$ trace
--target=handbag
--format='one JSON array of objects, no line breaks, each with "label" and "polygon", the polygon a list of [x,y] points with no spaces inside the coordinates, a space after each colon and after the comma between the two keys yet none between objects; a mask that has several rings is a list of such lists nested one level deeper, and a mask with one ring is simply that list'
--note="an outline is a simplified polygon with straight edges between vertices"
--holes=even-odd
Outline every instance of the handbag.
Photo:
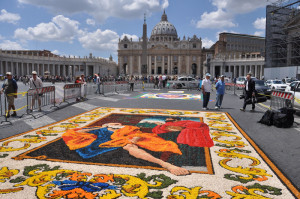
[{"label": "handbag", "polygon": [[[37,94],[41,97],[43,96],[43,93],[41,93]],[[32,81],[36,89],[37,89],[36,84],[35,85],[34,81]]]}]

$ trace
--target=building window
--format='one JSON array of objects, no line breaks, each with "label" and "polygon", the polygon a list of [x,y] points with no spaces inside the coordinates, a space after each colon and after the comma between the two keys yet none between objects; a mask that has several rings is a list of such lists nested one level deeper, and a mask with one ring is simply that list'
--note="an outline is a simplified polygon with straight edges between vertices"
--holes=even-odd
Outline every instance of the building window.
[{"label": "building window", "polygon": [[196,43],[193,43],[193,48],[196,48],[197,47]]},{"label": "building window", "polygon": [[124,44],[124,48],[127,48],[127,44]]},{"label": "building window", "polygon": [[152,69],[151,72],[151,74],[154,74],[154,69]]},{"label": "building window", "polygon": [[161,56],[157,56],[156,58],[158,62],[161,62],[161,58],[162,60]]},{"label": "building window", "polygon": [[165,45],[166,48],[169,46]]},{"label": "building window", "polygon": [[173,57],[173,61],[176,62],[177,62],[178,58],[176,55],[174,56]]},{"label": "building window", "polygon": [[192,58],[195,63],[196,60],[196,56],[192,56],[194,57]]}]

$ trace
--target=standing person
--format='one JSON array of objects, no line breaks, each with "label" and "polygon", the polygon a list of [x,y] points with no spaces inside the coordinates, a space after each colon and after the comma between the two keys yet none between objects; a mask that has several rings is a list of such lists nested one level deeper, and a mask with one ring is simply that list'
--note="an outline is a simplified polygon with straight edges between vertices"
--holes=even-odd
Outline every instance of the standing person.
[{"label": "standing person", "polygon": [[167,82],[167,78],[165,74],[162,76],[162,82],[163,80],[162,84],[163,82],[163,88],[165,88]]},{"label": "standing person", "polygon": [[210,98],[210,93],[212,89],[212,84],[210,78],[212,76],[208,73],[206,73],[206,78],[202,81],[202,85],[203,99],[203,108],[204,110],[208,110],[207,106]]},{"label": "standing person", "polygon": [[[77,76],[75,80],[75,84],[81,84],[82,82],[79,76]],[[80,98],[77,97],[76,100],[76,102],[80,101]]]},{"label": "standing person", "polygon": [[[30,78],[29,83],[29,88],[31,89],[38,89],[43,87],[43,84],[41,79],[37,76],[37,72],[36,71],[32,71],[32,78]],[[41,97],[43,94],[44,93],[40,93],[36,92],[32,97],[32,100],[30,109],[31,113],[33,111],[33,107],[35,103],[36,97],[38,100],[38,104],[39,108],[38,111],[41,111]],[[35,90],[37,91],[39,90]]]},{"label": "standing person", "polygon": [[215,109],[220,109],[222,104],[224,93],[225,95],[225,80],[224,82],[225,78],[224,75],[221,75],[221,78],[219,80],[216,84],[216,100]]},{"label": "standing person", "polygon": [[129,79],[130,91],[134,91],[134,77],[132,74],[131,77]]},{"label": "standing person", "polygon": [[7,79],[4,82],[1,90],[0,93],[1,95],[4,91],[8,104],[8,110],[6,114],[5,114],[7,119],[8,118],[10,117],[10,111],[11,109],[13,110],[13,114],[11,116],[17,116],[14,103],[14,98],[17,98],[17,94],[18,86],[15,80],[16,79],[13,79],[11,72],[7,72],[6,75]]},{"label": "standing person", "polygon": [[250,111],[254,112],[255,110],[255,104],[254,100],[255,94],[255,84],[254,80],[251,79],[251,75],[252,74],[248,73],[246,78],[244,91],[244,97],[245,95],[244,101],[243,108],[239,109],[242,111],[245,111],[246,106],[248,101],[251,100],[252,104],[252,110]]},{"label": "standing person", "polygon": [[95,74],[95,78],[96,76],[95,81],[95,82],[97,86],[97,89],[95,93],[96,95],[99,91],[99,94],[101,94],[100,87],[101,82],[100,78],[98,74]]},{"label": "standing person", "polygon": [[81,85],[82,83],[81,88],[81,98],[84,99],[85,98],[86,80],[84,75],[82,73],[81,78]]}]

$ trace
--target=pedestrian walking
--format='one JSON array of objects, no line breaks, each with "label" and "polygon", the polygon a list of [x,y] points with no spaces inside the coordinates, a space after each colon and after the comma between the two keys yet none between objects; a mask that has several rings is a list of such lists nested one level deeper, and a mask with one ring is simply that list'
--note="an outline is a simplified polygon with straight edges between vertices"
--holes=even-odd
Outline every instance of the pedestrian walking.
[{"label": "pedestrian walking", "polygon": [[132,75],[129,80],[130,90],[130,91],[134,91],[134,79],[133,75]]},{"label": "pedestrian walking", "polygon": [[218,81],[215,86],[216,88],[216,100],[215,109],[217,109],[217,110],[221,108],[222,103],[225,92],[225,76],[223,75],[221,75],[221,77]]},{"label": "pedestrian walking", "polygon": [[247,103],[249,103],[250,100],[252,105],[252,110],[250,111],[254,112],[255,110],[255,83],[253,79],[251,79],[251,74],[249,73],[248,72],[245,83],[243,84],[245,85],[244,92],[244,101],[243,108],[239,109],[242,111],[245,111]]},{"label": "pedestrian walking", "polygon": [[32,94],[32,97],[30,111],[31,113],[33,110],[35,103],[36,98],[38,101],[38,111],[41,111],[41,98],[43,95],[43,93],[41,91],[39,92],[43,86],[42,80],[37,76],[37,72],[36,71],[32,71],[32,78],[30,78],[29,83],[29,88],[32,89],[36,89],[36,93],[35,91],[33,96]]},{"label": "pedestrian walking", "polygon": [[210,93],[212,89],[212,84],[210,79],[211,75],[208,73],[206,73],[206,78],[202,81],[202,85],[203,99],[203,108],[204,110],[208,110],[208,107],[207,107],[210,97]]},{"label": "pedestrian walking", "polygon": [[101,94],[101,92],[100,88],[101,82],[100,78],[98,74],[95,74],[95,78],[96,76],[95,80],[96,86],[97,84],[97,89],[95,93],[96,95],[97,93]]},{"label": "pedestrian walking", "polygon": [[14,99],[17,98],[17,94],[18,86],[15,79],[13,79],[11,72],[7,72],[6,74],[6,78],[7,77],[2,86],[0,93],[1,94],[4,92],[5,95],[8,103],[8,109],[5,115],[6,115],[6,118],[8,118],[10,117],[10,112],[11,108],[13,110],[13,114],[11,116],[17,116],[14,103]]}]

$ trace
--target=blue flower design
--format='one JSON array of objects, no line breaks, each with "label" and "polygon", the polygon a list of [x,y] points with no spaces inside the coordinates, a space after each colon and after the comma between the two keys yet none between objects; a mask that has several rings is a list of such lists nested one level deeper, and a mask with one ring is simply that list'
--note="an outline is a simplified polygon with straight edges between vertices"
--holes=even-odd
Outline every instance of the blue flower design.
[{"label": "blue flower design", "polygon": [[72,190],[76,188],[80,188],[87,192],[95,192],[99,191],[103,189],[115,189],[118,187],[110,185],[106,183],[95,183],[79,181],[65,180],[63,181],[52,181],[54,184],[58,185],[60,189],[65,191]]}]

